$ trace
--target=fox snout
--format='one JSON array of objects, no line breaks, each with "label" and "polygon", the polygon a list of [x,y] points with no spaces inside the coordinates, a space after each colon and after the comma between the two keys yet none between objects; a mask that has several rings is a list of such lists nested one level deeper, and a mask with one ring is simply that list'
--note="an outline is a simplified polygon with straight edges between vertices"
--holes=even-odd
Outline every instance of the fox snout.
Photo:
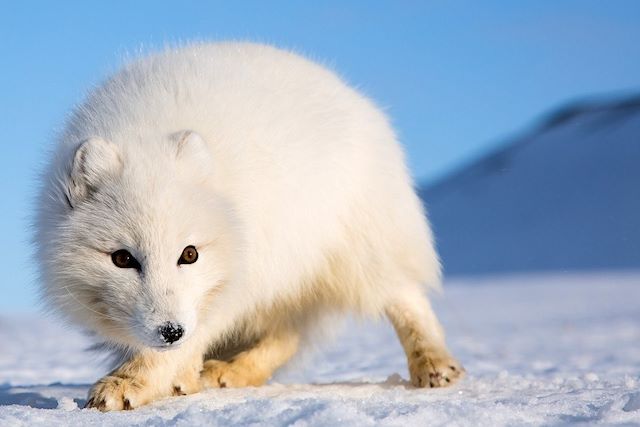
[{"label": "fox snout", "polygon": [[141,345],[161,350],[169,350],[177,347],[187,340],[196,327],[195,319],[187,313],[182,312],[178,313],[160,312],[160,310],[155,310],[152,314],[141,310],[131,324],[132,334]]}]

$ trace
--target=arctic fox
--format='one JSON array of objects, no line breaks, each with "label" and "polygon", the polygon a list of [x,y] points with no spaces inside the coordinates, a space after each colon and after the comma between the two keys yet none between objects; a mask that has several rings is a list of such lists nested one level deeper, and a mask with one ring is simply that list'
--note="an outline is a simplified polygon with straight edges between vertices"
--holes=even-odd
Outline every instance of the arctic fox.
[{"label": "arctic fox", "polygon": [[86,406],[105,411],[135,408],[165,396],[195,393],[205,387],[261,386],[296,353],[299,343],[312,339],[312,327],[326,314],[350,311],[365,315],[386,315],[394,326],[407,357],[411,381],[415,387],[444,387],[461,377],[464,371],[446,349],[443,332],[424,293],[439,286],[440,266],[423,208],[413,189],[401,148],[383,112],[328,70],[293,53],[263,45],[247,43],[215,43],[171,49],[132,62],[93,90],[67,121],[43,178],[36,223],[36,241],[44,299],[68,318],[104,340],[106,348],[119,356],[119,365],[91,388]]}]

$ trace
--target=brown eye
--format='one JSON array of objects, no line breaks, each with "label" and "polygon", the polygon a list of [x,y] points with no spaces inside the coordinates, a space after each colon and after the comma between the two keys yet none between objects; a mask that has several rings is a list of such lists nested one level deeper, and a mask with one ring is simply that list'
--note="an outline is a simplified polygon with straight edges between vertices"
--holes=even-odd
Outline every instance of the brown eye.
[{"label": "brown eye", "polygon": [[112,253],[111,256],[112,261],[117,267],[122,268],[134,268],[138,270],[140,269],[140,263],[126,250],[122,249]]},{"label": "brown eye", "polygon": [[191,245],[186,247],[185,247],[178,261],[178,265],[185,264],[192,264],[196,262],[198,258],[198,253],[195,247]]}]

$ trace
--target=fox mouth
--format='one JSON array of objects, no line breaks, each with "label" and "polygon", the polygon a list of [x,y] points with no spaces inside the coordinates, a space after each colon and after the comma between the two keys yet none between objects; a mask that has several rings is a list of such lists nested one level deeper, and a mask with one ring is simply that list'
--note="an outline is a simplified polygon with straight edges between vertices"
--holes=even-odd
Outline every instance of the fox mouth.
[{"label": "fox mouth", "polygon": [[156,344],[148,345],[148,347],[154,350],[162,352],[169,351],[181,347],[183,343],[183,341],[172,343]]},{"label": "fox mouth", "polygon": [[157,351],[162,352],[169,351],[180,348],[188,339],[184,339],[171,343],[156,341],[141,340],[140,343],[145,347]]}]

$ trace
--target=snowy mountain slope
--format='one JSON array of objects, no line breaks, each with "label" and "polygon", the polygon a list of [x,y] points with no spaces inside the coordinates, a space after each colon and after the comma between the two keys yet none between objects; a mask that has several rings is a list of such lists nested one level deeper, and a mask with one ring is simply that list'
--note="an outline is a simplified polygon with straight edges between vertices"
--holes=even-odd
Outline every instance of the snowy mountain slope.
[{"label": "snowy mountain slope", "polygon": [[81,409],[90,383],[104,373],[93,354],[82,351],[89,341],[59,324],[30,316],[0,317],[0,426],[116,425],[268,425],[322,426],[505,425],[563,425],[576,423],[640,424],[640,275],[617,275],[511,277],[492,282],[460,281],[446,287],[445,295],[434,299],[434,305],[441,314],[453,350],[469,372],[463,382],[449,389],[419,390],[407,388],[404,356],[391,328],[385,323],[362,323],[351,321],[331,345],[319,344],[320,354],[279,374],[271,384],[261,388],[209,390],[192,396],[167,399],[136,410],[107,414]]},{"label": "snowy mountain slope", "polygon": [[483,157],[421,192],[429,211],[446,275],[470,275],[538,271],[579,271],[640,269],[640,95],[622,101],[578,104],[557,112],[538,128],[501,149]]}]

